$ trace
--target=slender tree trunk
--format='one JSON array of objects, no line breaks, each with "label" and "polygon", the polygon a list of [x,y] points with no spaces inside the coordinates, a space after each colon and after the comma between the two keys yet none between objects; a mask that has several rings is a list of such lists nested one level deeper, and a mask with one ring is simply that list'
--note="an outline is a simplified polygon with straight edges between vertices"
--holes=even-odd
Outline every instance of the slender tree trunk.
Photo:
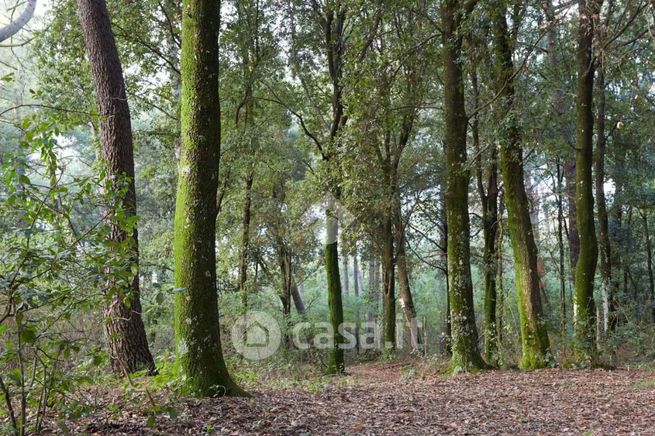
[{"label": "slender tree trunk", "polygon": [[498,207],[498,224],[496,248],[497,276],[497,299],[496,318],[497,330],[496,328],[498,357],[499,363],[502,363],[503,355],[503,340],[504,324],[505,302],[504,279],[503,245],[504,239],[504,221],[503,217],[504,213],[504,197],[501,192],[499,196]]},{"label": "slender tree trunk", "polygon": [[174,251],[175,269],[174,280],[176,288],[180,289],[175,298],[175,331],[178,362],[190,390],[202,396],[225,395],[244,395],[243,391],[235,384],[229,375],[223,357],[220,334],[216,281],[216,212],[220,147],[220,123],[218,91],[219,66],[218,39],[220,24],[220,3],[213,0],[183,0],[181,66],[182,83],[181,106],[182,144],[178,180],[175,220]]},{"label": "slender tree trunk", "polygon": [[344,352],[341,346],[343,339],[340,329],[344,321],[341,288],[339,274],[338,239],[338,229],[337,208],[336,201],[332,198],[330,198],[326,212],[326,236],[324,253],[324,257],[327,277],[328,295],[328,307],[330,316],[330,320],[333,330],[333,346],[329,353],[327,369],[328,374],[342,373],[345,371],[344,358]]},{"label": "slender tree trunk", "polygon": [[530,215],[530,207],[525,187],[523,160],[520,133],[517,123],[513,80],[514,70],[509,32],[506,20],[506,8],[503,2],[492,4],[492,10],[498,83],[498,88],[501,98],[501,112],[505,117],[502,130],[505,134],[500,145],[500,165],[504,186],[504,199],[507,206],[509,231],[512,244],[515,272],[515,282],[518,300],[522,349],[521,368],[528,369],[542,368],[552,360],[552,356],[541,303],[540,290],[540,281],[537,265],[537,249],[534,238],[534,232]]},{"label": "slender tree trunk", "polygon": [[384,339],[384,347],[385,351],[393,352],[396,347],[396,313],[395,290],[395,273],[394,250],[394,239],[392,223],[391,211],[387,211],[383,219],[382,232],[382,253],[381,257],[383,280],[383,311]]},{"label": "slender tree trunk", "polygon": [[344,294],[348,294],[350,289],[349,278],[349,261],[347,252],[345,250],[345,243],[342,239],[342,244],[344,248],[342,251],[342,270],[343,274],[342,281],[342,288]]},{"label": "slender tree trunk", "polygon": [[360,293],[360,280],[359,263],[358,259],[357,252],[355,249],[353,252],[353,288],[354,294],[357,298],[358,297]]},{"label": "slender tree trunk", "polygon": [[298,286],[292,274],[291,281],[291,294],[296,310],[299,315],[305,315],[305,306]]},{"label": "slender tree trunk", "polygon": [[[358,298],[360,294],[360,281],[359,264],[356,243],[353,252],[353,289],[355,297]],[[361,348],[360,339],[360,327],[361,317],[359,301],[358,301],[356,306],[355,327],[356,347],[356,351],[358,354]]]},{"label": "slender tree trunk", "polygon": [[250,240],[249,236],[250,230],[252,191],[253,179],[254,177],[252,168],[246,178],[244,204],[243,204],[241,244],[239,266],[239,289],[241,293],[242,305],[242,309],[245,313],[248,309],[248,299],[247,276],[249,257],[249,250]]},{"label": "slender tree trunk", "polygon": [[[102,118],[100,130],[101,144],[101,156],[106,169],[106,179],[111,184],[110,191],[117,192],[126,187],[125,193],[115,206],[122,209],[127,220],[136,217],[135,177],[131,122],[122,69],[112,32],[105,0],[78,0],[78,14],[84,37],[96,97]],[[138,265],[139,256],[137,226],[128,228],[124,223],[112,218],[109,239],[119,245],[127,241],[129,261],[127,282],[111,278],[104,308],[105,330],[109,344],[112,369],[115,373],[123,375],[145,368],[151,373],[156,372],[153,358],[150,352],[141,315],[139,280],[138,272],[132,272],[131,268]],[[113,276],[120,271],[114,269],[108,273]]]},{"label": "slender tree trunk", "polygon": [[576,187],[575,177],[576,171],[576,164],[575,159],[566,159],[563,168],[565,187],[566,200],[568,212],[567,238],[569,249],[570,266],[571,276],[571,282],[575,285],[575,268],[578,260],[580,249],[580,239],[577,224],[577,210],[575,193]]},{"label": "slender tree trunk", "polygon": [[645,236],[645,240],[647,259],[647,268],[649,283],[649,294],[652,320],[655,322],[655,274],[653,270],[653,251],[651,237],[649,227],[648,212],[644,210],[640,210],[643,222]]},{"label": "slender tree trunk", "polygon": [[603,317],[603,333],[607,333],[616,324],[611,320],[614,316],[614,298],[612,294],[611,249],[609,237],[609,224],[604,186],[605,182],[605,153],[606,147],[605,124],[605,82],[603,61],[601,60],[598,70],[596,86],[598,93],[598,98],[596,120],[596,136],[595,173],[594,179],[598,221],[599,228],[598,235],[598,243],[600,263]]},{"label": "slender tree trunk", "polygon": [[581,363],[590,364],[594,362],[596,356],[595,325],[594,278],[598,256],[598,248],[594,220],[594,204],[592,188],[593,138],[593,94],[594,64],[592,56],[592,43],[594,28],[594,21],[597,17],[599,6],[598,0],[578,0],[580,18],[576,57],[577,73],[576,117],[576,189],[577,225],[580,238],[580,252],[576,266],[575,285],[575,351],[576,359]]},{"label": "slender tree trunk", "polygon": [[442,39],[442,58],[444,70],[444,94],[446,162],[447,170],[445,195],[448,230],[448,261],[450,308],[452,328],[452,345],[451,372],[469,371],[487,367],[481,357],[478,345],[478,334],[475,319],[470,263],[470,229],[468,209],[468,189],[470,173],[467,163],[467,132],[468,120],[465,112],[464,85],[461,60],[462,54],[461,20],[460,1],[447,0],[441,3]]},{"label": "slender tree trunk", "polygon": [[[496,317],[497,295],[496,282],[497,276],[496,247],[498,216],[498,181],[497,150],[496,146],[491,148],[488,166],[488,175],[485,189],[479,134],[479,118],[477,114],[473,117],[472,130],[473,147],[478,156],[476,163],[476,178],[482,209],[482,221],[484,245],[483,250],[483,263],[485,283],[484,298],[484,354],[486,361],[493,365],[497,364],[497,332]],[[473,70],[471,77],[473,92],[473,106],[477,107],[479,103],[479,93],[477,71]]]},{"label": "slender tree trunk", "polygon": [[399,198],[396,202],[396,211],[395,218],[396,234],[398,235],[397,250],[397,257],[398,279],[400,291],[400,301],[402,308],[404,317],[410,331],[410,344],[413,351],[419,351],[422,343],[423,342],[421,332],[418,327],[416,307],[415,307],[411,290],[407,265],[406,252],[406,239],[405,227],[402,221],[400,203]]},{"label": "slender tree trunk", "polygon": [[[347,118],[344,114],[344,105],[342,100],[343,86],[342,82],[343,68],[343,49],[345,45],[343,32],[346,19],[346,10],[341,1],[327,4],[322,12],[319,21],[323,31],[325,53],[328,63],[329,78],[332,86],[331,102],[332,106],[332,117],[329,134],[329,139],[325,147],[320,150],[324,161],[331,163],[330,168],[333,178],[339,170],[337,151],[339,147],[339,132],[346,124]],[[339,269],[338,244],[338,213],[336,202],[340,196],[340,187],[337,182],[328,182],[327,193],[331,195],[326,212],[326,240],[324,252],[324,259],[326,271],[330,320],[334,330],[333,340],[334,346],[329,355],[327,373],[345,373],[344,354],[342,347],[343,337],[340,331],[340,327],[343,322],[342,292]]]},{"label": "slender tree trunk", "polygon": [[566,289],[566,278],[565,255],[563,236],[563,227],[564,223],[563,208],[563,175],[559,157],[558,156],[556,165],[557,171],[556,175],[557,209],[558,228],[557,231],[559,255],[559,270],[560,288],[559,292],[560,304],[560,324],[561,334],[564,338],[567,330]]},{"label": "slender tree trunk", "polygon": [[440,245],[442,249],[441,253],[444,267],[443,270],[445,275],[446,299],[445,324],[445,349],[448,354],[452,353],[451,345],[452,343],[452,329],[450,305],[449,278],[447,264],[448,266],[448,228],[445,210],[445,195],[442,194],[441,202],[442,206],[442,227],[443,231],[441,237]]}]

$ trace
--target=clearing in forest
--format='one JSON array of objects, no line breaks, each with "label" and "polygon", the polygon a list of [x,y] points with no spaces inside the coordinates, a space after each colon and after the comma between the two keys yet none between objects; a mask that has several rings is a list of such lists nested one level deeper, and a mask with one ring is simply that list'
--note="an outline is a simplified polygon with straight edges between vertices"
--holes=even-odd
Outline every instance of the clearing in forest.
[{"label": "clearing in forest", "polygon": [[[144,434],[148,435],[187,434],[512,434],[560,434],[585,435],[655,434],[655,373],[650,370],[619,369],[614,371],[549,369],[527,372],[505,370],[489,371],[452,377],[419,374],[411,366],[375,363],[353,366],[346,377],[336,377],[322,387],[263,388],[252,391],[256,398],[187,399],[176,401],[174,413],[165,412],[150,416],[144,401],[127,398],[124,392],[106,391],[98,400],[97,407],[90,415],[65,425],[72,434]],[[154,401],[165,402],[164,396],[157,394]]]}]

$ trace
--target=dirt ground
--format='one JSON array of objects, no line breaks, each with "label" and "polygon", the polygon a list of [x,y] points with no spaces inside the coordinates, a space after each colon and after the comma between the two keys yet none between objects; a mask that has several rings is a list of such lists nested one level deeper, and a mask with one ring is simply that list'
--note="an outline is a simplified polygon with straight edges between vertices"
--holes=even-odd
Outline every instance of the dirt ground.
[{"label": "dirt ground", "polygon": [[550,369],[530,372],[500,370],[448,377],[441,375],[418,375],[402,365],[374,363],[350,367],[348,376],[339,378],[318,390],[302,388],[285,388],[252,390],[253,398],[180,399],[175,402],[174,413],[161,412],[155,416],[144,411],[145,400],[127,401],[117,398],[102,398],[93,413],[75,421],[53,427],[52,433],[179,435],[232,434],[477,434],[549,435],[558,434],[583,435],[655,435],[655,372],[621,369],[611,371]]}]

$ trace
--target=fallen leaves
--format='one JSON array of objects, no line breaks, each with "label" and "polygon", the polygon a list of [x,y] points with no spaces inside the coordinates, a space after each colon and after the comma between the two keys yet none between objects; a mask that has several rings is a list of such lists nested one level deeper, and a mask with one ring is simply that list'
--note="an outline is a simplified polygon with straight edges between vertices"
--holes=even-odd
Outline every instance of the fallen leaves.
[{"label": "fallen leaves", "polygon": [[[119,412],[112,412],[106,407],[100,407],[87,417],[66,424],[68,428],[89,434],[197,435],[202,434],[461,434],[528,434],[541,435],[560,434],[583,435],[655,434],[655,375],[651,372],[627,370],[573,370],[551,369],[528,372],[510,371],[490,371],[453,377],[435,376],[403,380],[399,367],[388,364],[366,364],[349,368],[352,384],[330,385],[317,394],[299,388],[275,390],[263,388],[254,391],[255,398],[182,399],[175,404],[176,412],[153,415],[144,411],[145,404],[123,404]],[[60,431],[54,421],[49,431],[55,433]]]}]

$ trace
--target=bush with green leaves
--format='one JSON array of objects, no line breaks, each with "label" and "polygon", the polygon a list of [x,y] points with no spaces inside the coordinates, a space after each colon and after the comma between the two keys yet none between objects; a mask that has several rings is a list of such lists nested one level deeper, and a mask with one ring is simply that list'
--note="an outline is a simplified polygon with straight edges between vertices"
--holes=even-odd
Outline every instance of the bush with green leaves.
[{"label": "bush with green leaves", "polygon": [[75,175],[74,166],[80,162],[58,145],[67,139],[57,127],[46,121],[27,117],[20,127],[21,134],[18,148],[2,156],[0,194],[0,385],[3,405],[0,409],[0,432],[20,434],[40,431],[49,408],[68,416],[81,413],[81,403],[76,401],[75,391],[103,361],[102,330],[96,321],[102,318],[99,309],[106,280],[105,267],[121,259],[121,251],[107,245],[106,207],[102,205],[109,201],[97,178]]}]

